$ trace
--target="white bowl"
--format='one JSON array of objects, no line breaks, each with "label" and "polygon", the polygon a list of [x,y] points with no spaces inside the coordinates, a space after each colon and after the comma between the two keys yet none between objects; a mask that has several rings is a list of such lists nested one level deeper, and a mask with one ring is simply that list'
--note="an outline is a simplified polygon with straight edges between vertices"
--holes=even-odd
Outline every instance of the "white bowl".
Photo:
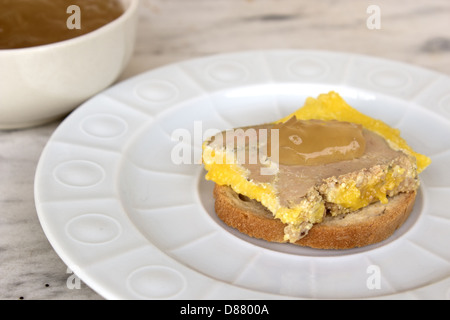
[{"label": "white bowl", "polygon": [[0,49],[0,129],[15,129],[28,127],[41,124],[62,116],[68,113],[87,99],[111,85],[119,77],[130,58],[134,48],[139,0],[121,0],[124,5],[125,11],[120,17],[108,24],[87,34],[68,40],[46,45],[19,49]]}]

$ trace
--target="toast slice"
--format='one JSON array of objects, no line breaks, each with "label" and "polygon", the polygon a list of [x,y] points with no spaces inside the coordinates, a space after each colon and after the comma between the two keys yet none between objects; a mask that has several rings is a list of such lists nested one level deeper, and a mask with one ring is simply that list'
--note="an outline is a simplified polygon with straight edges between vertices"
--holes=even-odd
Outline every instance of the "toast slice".
[{"label": "toast slice", "polygon": [[[365,115],[350,106],[334,91],[316,98],[308,98],[303,107],[283,119],[270,123],[224,131],[204,141],[202,158],[207,173],[205,178],[216,183],[215,194],[217,215],[227,224],[250,236],[276,242],[290,242],[299,245],[325,249],[345,249],[364,246],[381,241],[392,235],[397,228],[402,225],[411,212],[419,184],[418,174],[431,163],[431,159],[414,151],[400,135],[400,131],[380,121]],[[308,163],[308,159],[315,159],[339,150],[348,155],[339,148],[351,146],[355,141],[357,148],[350,148],[350,153],[364,149],[364,153],[341,159],[330,157],[332,161]],[[259,161],[252,162],[251,154],[256,154]],[[349,145],[346,138],[354,137]],[[305,157],[305,161],[300,161],[298,157]],[[319,127],[326,124],[326,129]]]},{"label": "toast slice", "polygon": [[[356,211],[344,215],[332,216],[327,214],[322,222],[315,225],[305,236],[298,240],[293,244],[320,249],[347,249],[365,246],[379,242],[388,238],[404,223],[412,211],[416,196],[416,191],[400,193],[390,198],[387,203],[377,202]],[[272,242],[285,242],[284,235],[285,224],[275,218],[270,211],[257,201],[236,193],[231,187],[216,184],[214,191],[216,215],[226,224],[252,237]]]},{"label": "toast slice", "polygon": [[[393,150],[384,138],[364,128],[362,132],[366,146],[363,155],[355,159],[343,160],[320,165],[288,165],[280,164],[273,175],[262,175],[261,170],[266,165],[262,163],[251,164],[246,161],[236,161],[229,163],[218,163],[217,159],[225,158],[227,150],[231,150],[233,156],[237,157],[235,149],[230,149],[222,145],[223,141],[227,142],[233,139],[227,139],[227,132],[221,132],[204,143],[204,161],[205,167],[208,171],[206,178],[213,181],[219,185],[228,185],[237,193],[258,201],[285,225],[284,233],[285,239],[291,242],[295,242],[306,234],[314,226],[322,222],[326,213],[334,216],[347,214],[357,210],[377,201],[387,204],[388,198],[402,192],[409,192],[417,190],[419,183],[415,158],[399,150]],[[271,128],[271,124],[256,126],[255,131]]]}]

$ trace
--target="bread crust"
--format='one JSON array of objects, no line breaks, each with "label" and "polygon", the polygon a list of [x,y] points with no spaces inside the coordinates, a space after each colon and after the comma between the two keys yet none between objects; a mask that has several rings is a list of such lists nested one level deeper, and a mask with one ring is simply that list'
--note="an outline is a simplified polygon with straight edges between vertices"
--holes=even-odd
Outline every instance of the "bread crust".
[{"label": "bread crust", "polygon": [[[306,236],[294,243],[297,245],[319,249],[347,249],[365,246],[379,242],[388,238],[405,222],[412,210],[415,202],[416,192],[408,192],[399,194],[389,199],[387,205],[377,202],[355,212],[335,217],[326,216],[323,222],[313,226]],[[237,194],[228,186],[216,185],[214,189],[215,205],[215,210],[218,217],[229,226],[234,228],[249,236],[272,242],[284,242],[284,230],[285,226],[280,220],[273,217],[272,213],[258,202]]]}]

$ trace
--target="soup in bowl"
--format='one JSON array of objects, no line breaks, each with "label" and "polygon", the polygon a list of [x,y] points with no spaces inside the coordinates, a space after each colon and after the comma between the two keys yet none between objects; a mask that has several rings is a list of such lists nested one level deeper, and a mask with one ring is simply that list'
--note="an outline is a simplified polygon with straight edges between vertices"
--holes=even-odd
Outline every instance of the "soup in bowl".
[{"label": "soup in bowl", "polygon": [[116,81],[128,63],[133,51],[136,31],[138,0],[0,0],[0,129],[17,129],[41,124],[63,116],[91,97],[109,86]]}]

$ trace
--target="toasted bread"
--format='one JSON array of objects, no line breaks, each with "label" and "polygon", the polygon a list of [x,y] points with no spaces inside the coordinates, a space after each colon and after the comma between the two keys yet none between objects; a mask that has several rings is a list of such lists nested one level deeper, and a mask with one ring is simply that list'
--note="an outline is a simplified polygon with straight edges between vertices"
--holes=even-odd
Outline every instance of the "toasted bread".
[{"label": "toasted bread", "polygon": [[[326,215],[323,221],[317,224],[302,238],[298,240],[293,244],[320,249],[347,249],[365,246],[383,241],[392,235],[406,220],[410,214],[415,202],[416,192],[412,191],[398,194],[390,198],[388,203],[377,202],[351,213],[336,216]],[[216,185],[214,191],[216,215],[228,225],[249,236],[272,242],[284,242],[284,231],[285,225],[279,220],[274,218],[273,214],[260,203],[234,192],[230,186]]]}]

